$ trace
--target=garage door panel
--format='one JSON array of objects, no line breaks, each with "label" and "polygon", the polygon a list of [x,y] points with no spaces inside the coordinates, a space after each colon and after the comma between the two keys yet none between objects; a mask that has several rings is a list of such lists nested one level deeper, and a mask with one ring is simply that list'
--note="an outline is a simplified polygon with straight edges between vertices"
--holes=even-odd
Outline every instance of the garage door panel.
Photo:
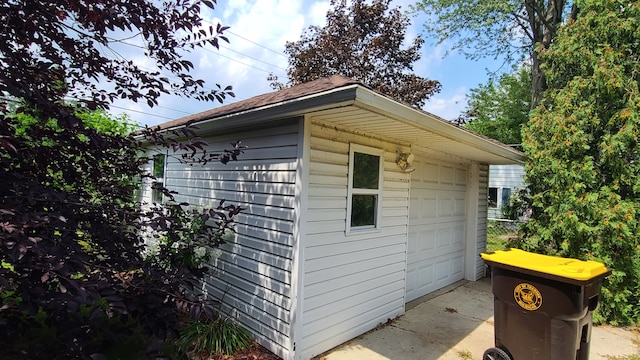
[{"label": "garage door panel", "polygon": [[465,226],[460,225],[456,226],[452,229],[452,246],[464,250],[465,246]]},{"label": "garage door panel", "polygon": [[440,248],[444,248],[448,247],[452,245],[452,241],[451,230],[450,228],[446,228],[444,229],[439,229],[437,233],[437,247]]},{"label": "garage door panel", "polygon": [[407,293],[426,293],[430,292],[429,288],[430,289],[435,287],[436,280],[434,271],[435,267],[433,263],[422,266],[418,266],[411,271],[407,273],[407,283],[413,286],[407,289]]},{"label": "garage door panel", "polygon": [[439,284],[440,283],[446,280],[450,275],[450,269],[451,265],[449,259],[443,259],[436,263],[435,267],[436,269],[436,280]]},{"label": "garage door panel", "polygon": [[408,242],[406,301],[409,301],[462,279],[464,274],[464,265],[466,222],[466,169],[452,164],[416,161],[417,171],[412,174],[410,200],[410,218]]},{"label": "garage door panel", "polygon": [[410,211],[410,216],[414,219],[420,219],[424,222],[428,222],[430,218],[431,219],[437,218],[438,200],[439,199],[435,196],[431,197],[421,198],[410,198],[410,209],[414,209],[416,211]]},{"label": "garage door panel", "polygon": [[435,248],[436,244],[436,235],[437,229],[430,227],[422,227],[422,230],[415,232],[409,235],[409,243],[408,248],[410,253],[415,252],[421,252],[427,250],[431,250]]},{"label": "garage door panel", "polygon": [[436,282],[437,287],[433,290],[443,287],[461,279],[462,279],[464,258],[463,253],[457,253],[453,254],[449,254],[450,256],[442,259],[436,264],[437,284]]},{"label": "garage door panel", "polygon": [[463,198],[458,198],[454,199],[454,204],[453,215],[456,216],[465,216],[466,210],[466,200],[463,196]]},{"label": "garage door panel", "polygon": [[464,247],[463,239],[455,239],[452,235],[460,232],[453,229],[446,229],[433,229],[416,234],[409,239],[409,245],[408,249],[411,261],[417,264],[427,262],[431,262],[436,258],[448,255],[455,252],[462,251]]},{"label": "garage door panel", "polygon": [[456,281],[463,279],[464,271],[464,252],[462,252],[453,257],[452,256],[451,263],[452,267],[451,268],[451,273],[455,280]]},{"label": "garage door panel", "polygon": [[443,217],[452,215],[453,209],[453,200],[449,198],[440,198],[438,202],[438,215],[439,217]]}]

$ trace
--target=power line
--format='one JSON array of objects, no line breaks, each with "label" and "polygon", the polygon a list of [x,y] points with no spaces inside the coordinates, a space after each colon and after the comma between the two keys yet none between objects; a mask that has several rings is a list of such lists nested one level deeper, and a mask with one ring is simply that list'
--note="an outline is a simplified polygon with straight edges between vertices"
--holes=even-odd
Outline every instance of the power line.
[{"label": "power line", "polygon": [[235,36],[240,38],[253,44],[269,51],[285,58],[287,58],[283,53],[272,49],[256,42],[240,35],[235,33],[230,30],[224,30],[227,32]]},{"label": "power line", "polygon": [[[229,29],[223,31],[230,34],[231,34],[235,36],[253,44],[273,53],[283,57],[287,58],[282,52],[274,50],[257,42],[247,38],[234,32]],[[202,19],[203,22],[208,24],[211,26],[218,26],[211,23],[211,22],[204,19]]]},{"label": "power line", "polygon": [[117,108],[129,112],[133,112],[145,115],[161,118],[168,120],[174,120],[175,118],[168,117],[160,115],[150,113],[138,110],[130,109],[112,104],[110,104],[109,107]]},{"label": "power line", "polygon": [[182,113],[187,115],[191,115],[193,113],[180,110],[174,109],[166,107],[160,105],[156,105],[156,107],[164,109],[169,110],[176,112]]},{"label": "power line", "polygon": [[220,47],[232,52],[249,58],[259,62],[273,67],[283,71],[286,71],[286,69],[281,67],[262,60],[243,53],[232,49],[228,47]]},{"label": "power line", "polygon": [[[214,51],[206,47],[202,47],[204,50],[223,57],[227,59],[263,72],[267,74],[271,74],[274,72],[253,65],[228,56],[224,55],[219,51]],[[228,47],[223,48],[227,50],[246,57],[277,69],[286,72],[286,69],[254,57],[232,49]],[[169,74],[162,72],[158,69],[153,69],[136,64],[138,68],[148,71],[156,71],[165,76],[173,79],[180,80],[180,78],[172,74]],[[106,46],[108,50],[121,59],[125,60],[125,57],[109,46]],[[144,47],[124,41],[117,41],[121,44],[143,49]],[[215,90],[215,89],[208,87],[202,87],[206,90]],[[254,42],[252,42],[268,50],[274,51]],[[175,109],[168,109],[176,111]]]},{"label": "power line", "polygon": [[247,63],[241,61],[222,54],[219,52],[214,52],[214,51],[207,48],[202,48],[205,50],[218,55],[225,58],[238,63],[252,68],[266,73],[269,74],[273,72],[258,67],[251,64]]}]

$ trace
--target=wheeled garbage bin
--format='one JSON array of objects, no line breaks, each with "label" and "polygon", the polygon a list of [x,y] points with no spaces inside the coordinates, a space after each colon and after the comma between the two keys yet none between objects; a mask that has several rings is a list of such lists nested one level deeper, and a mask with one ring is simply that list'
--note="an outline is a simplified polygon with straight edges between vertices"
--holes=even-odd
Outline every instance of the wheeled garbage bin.
[{"label": "wheeled garbage bin", "polygon": [[487,350],[483,356],[483,360],[588,360],[589,352],[592,323],[592,312],[598,307],[602,280],[612,272],[602,263],[537,254],[517,249],[512,249],[480,254],[491,271],[494,302],[495,347]]}]

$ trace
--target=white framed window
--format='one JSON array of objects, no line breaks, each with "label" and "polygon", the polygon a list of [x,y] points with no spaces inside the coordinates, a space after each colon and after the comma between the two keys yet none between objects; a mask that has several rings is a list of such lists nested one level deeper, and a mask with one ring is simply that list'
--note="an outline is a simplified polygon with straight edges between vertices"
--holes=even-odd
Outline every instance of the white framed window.
[{"label": "white framed window", "polygon": [[509,188],[502,188],[502,201],[500,205],[502,207],[504,207],[509,206],[510,202],[511,189]]},{"label": "white framed window", "polygon": [[491,208],[497,208],[498,202],[498,188],[496,187],[489,187],[488,192],[488,207]]},{"label": "white framed window", "polygon": [[350,144],[349,161],[348,186],[347,217],[346,233],[376,230],[380,229],[381,218],[383,183],[383,160],[384,150],[356,144]]},{"label": "white framed window", "polygon": [[162,203],[163,199],[163,194],[161,189],[164,187],[165,167],[166,163],[166,154],[157,154],[153,156],[152,167],[152,174],[155,178],[152,183],[152,202],[157,203]]}]

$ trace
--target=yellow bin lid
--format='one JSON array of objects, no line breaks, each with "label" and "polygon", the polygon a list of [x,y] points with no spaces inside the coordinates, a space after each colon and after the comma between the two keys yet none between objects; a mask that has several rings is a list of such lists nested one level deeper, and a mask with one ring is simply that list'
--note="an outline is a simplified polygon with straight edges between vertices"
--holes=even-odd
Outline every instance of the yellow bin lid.
[{"label": "yellow bin lid", "polygon": [[545,255],[534,253],[512,248],[508,250],[500,250],[493,252],[480,254],[483,260],[491,265],[512,268],[527,270],[542,274],[551,275],[548,277],[557,277],[585,282],[597,278],[607,276],[610,272],[605,265],[599,262],[589,260],[585,261],[576,259]]}]

